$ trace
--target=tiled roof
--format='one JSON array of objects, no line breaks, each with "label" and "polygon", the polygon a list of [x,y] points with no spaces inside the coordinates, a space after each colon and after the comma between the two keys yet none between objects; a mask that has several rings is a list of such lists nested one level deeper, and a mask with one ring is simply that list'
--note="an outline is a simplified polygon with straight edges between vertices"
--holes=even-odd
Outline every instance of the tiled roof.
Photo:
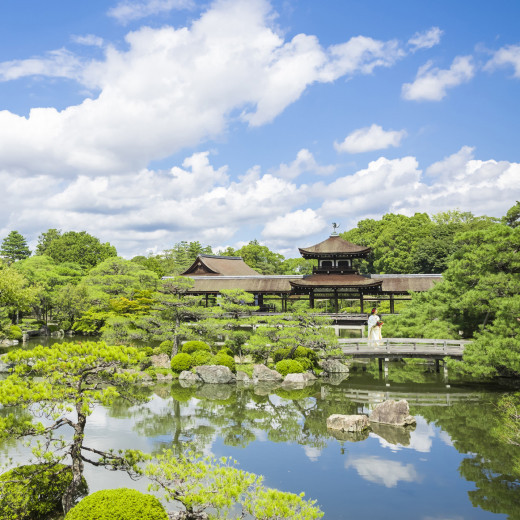
[{"label": "tiled roof", "polygon": [[324,256],[328,254],[333,255],[358,256],[368,254],[371,250],[369,247],[357,245],[343,239],[339,236],[334,235],[315,245],[304,248],[299,248],[300,254],[305,257]]},{"label": "tiled roof", "polygon": [[349,274],[345,275],[337,274],[316,274],[307,276],[300,280],[291,281],[291,285],[296,288],[303,287],[335,287],[342,288],[351,287],[355,288],[362,287],[376,287],[381,285],[381,280],[374,280],[370,278],[356,274]]},{"label": "tiled roof", "polygon": [[194,277],[202,275],[210,275],[217,276],[221,275],[228,276],[259,276],[260,274],[245,263],[241,257],[230,257],[211,255],[199,255],[193,264],[184,272],[180,275]]}]

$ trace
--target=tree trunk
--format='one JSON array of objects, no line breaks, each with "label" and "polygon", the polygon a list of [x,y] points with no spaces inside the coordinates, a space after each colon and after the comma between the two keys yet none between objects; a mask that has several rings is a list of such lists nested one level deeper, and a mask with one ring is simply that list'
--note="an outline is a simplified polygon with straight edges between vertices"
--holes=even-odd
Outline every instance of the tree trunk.
[{"label": "tree trunk", "polygon": [[177,316],[175,323],[175,330],[173,344],[171,356],[172,358],[178,353],[179,341],[178,330],[180,326],[180,320]]},{"label": "tree trunk", "polygon": [[70,453],[72,461],[71,467],[72,469],[72,479],[62,498],[62,506],[65,516],[71,508],[73,508],[80,491],[82,482],[84,465],[81,457],[81,453],[84,437],[84,431],[86,423],[86,417],[81,411],[81,403],[77,403],[76,408],[78,415],[78,420],[74,428],[75,430],[73,442]]}]

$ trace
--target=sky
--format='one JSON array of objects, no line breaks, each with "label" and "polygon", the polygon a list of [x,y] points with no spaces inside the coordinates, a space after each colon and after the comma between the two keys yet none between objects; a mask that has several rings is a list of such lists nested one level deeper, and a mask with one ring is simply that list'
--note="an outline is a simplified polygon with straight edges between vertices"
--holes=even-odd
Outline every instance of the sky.
[{"label": "sky", "polygon": [[114,245],[123,257],[162,252],[181,240],[198,241],[217,250],[230,246],[237,248],[253,239],[288,257],[298,257],[297,248],[317,243],[329,236],[334,221],[347,231],[366,218],[380,219],[385,213],[436,213],[456,209],[500,218],[520,197],[520,2],[476,0],[216,0],[90,0],[86,2],[24,0],[0,2],[0,239],[15,229],[24,235],[33,249],[40,234],[50,228],[88,232]]}]

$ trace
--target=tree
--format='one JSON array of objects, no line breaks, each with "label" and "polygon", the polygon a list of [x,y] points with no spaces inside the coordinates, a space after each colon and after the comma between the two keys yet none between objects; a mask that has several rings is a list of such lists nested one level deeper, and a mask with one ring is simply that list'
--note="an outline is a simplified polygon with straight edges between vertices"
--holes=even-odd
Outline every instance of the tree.
[{"label": "tree", "polygon": [[38,300],[39,287],[31,287],[27,279],[13,267],[0,268],[0,308],[4,309],[15,318],[20,312],[28,311]]},{"label": "tree", "polygon": [[9,264],[29,257],[32,254],[27,245],[26,239],[17,231],[11,231],[7,237],[2,242],[0,250],[0,255],[7,259]]},{"label": "tree", "polygon": [[46,245],[44,254],[54,259],[57,263],[70,262],[74,262],[79,264],[86,268],[92,268],[108,258],[117,256],[116,248],[107,242],[103,244],[95,237],[84,231],[79,232],[69,231],[54,239]]},{"label": "tree", "polygon": [[505,217],[503,218],[503,222],[507,225],[511,227],[516,227],[520,225],[520,201],[516,201],[516,204],[508,210]]},{"label": "tree", "polygon": [[36,248],[35,255],[43,255],[46,251],[51,242],[56,239],[61,237],[62,234],[60,230],[52,228],[45,232],[41,233],[38,238],[38,243]]},{"label": "tree", "polygon": [[278,274],[281,269],[282,263],[284,259],[283,255],[271,251],[268,247],[260,245],[257,239],[250,241],[250,242],[236,251],[236,256],[241,256],[246,264],[263,275],[272,274]]},{"label": "tree", "polygon": [[[130,450],[125,452],[106,452],[88,446],[85,441],[85,429],[90,415],[97,404],[109,405],[118,396],[137,402],[143,399],[134,383],[138,380],[139,375],[120,369],[136,365],[144,357],[134,348],[108,346],[104,343],[87,342],[83,343],[63,343],[47,347],[38,346],[32,350],[15,350],[7,354],[8,363],[13,363],[16,367],[0,384],[0,402],[4,412],[0,418],[0,438],[12,437],[33,439],[32,448],[33,457],[38,463],[57,464],[71,460],[72,478],[62,498],[63,509],[66,514],[74,505],[74,499],[81,488],[84,464],[88,464],[133,472],[137,471],[136,462],[143,460],[142,454]],[[37,411],[38,420],[18,419],[15,413],[7,413],[15,406]],[[66,438],[60,433],[69,426],[73,431],[73,438]]]}]

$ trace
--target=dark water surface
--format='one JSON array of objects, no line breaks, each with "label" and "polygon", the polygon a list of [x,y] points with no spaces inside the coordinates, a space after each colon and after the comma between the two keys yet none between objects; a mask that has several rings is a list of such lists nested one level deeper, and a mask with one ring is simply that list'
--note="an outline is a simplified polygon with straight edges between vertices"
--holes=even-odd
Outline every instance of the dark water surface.
[{"label": "dark water surface", "polygon": [[[347,380],[333,384],[317,383],[303,390],[287,391],[280,388],[244,387],[232,385],[209,385],[199,388],[183,388],[178,384],[149,387],[151,402],[136,407],[119,400],[110,410],[99,406],[89,419],[85,444],[95,448],[132,448],[155,453],[166,447],[182,448],[192,442],[200,452],[236,458],[241,469],[264,475],[266,485],[297,493],[304,491],[307,497],[317,500],[327,519],[456,520],[520,518],[520,482],[512,474],[512,460],[519,457],[519,448],[499,441],[490,435],[491,430],[500,426],[495,403],[502,393],[493,389],[452,383],[448,386],[434,374],[411,373],[395,370],[389,381],[381,380],[373,366],[367,371],[357,370]],[[407,429],[376,425],[368,435],[334,435],[326,429],[326,418],[333,413],[351,414],[368,412],[376,403],[389,399],[406,398],[417,421],[416,428]],[[86,476],[91,492],[106,488],[129,486],[145,491],[148,484],[143,480],[135,483],[122,474],[87,467]],[[11,441],[1,445],[0,455],[4,462],[8,454],[16,460],[28,461],[28,449]]]}]

